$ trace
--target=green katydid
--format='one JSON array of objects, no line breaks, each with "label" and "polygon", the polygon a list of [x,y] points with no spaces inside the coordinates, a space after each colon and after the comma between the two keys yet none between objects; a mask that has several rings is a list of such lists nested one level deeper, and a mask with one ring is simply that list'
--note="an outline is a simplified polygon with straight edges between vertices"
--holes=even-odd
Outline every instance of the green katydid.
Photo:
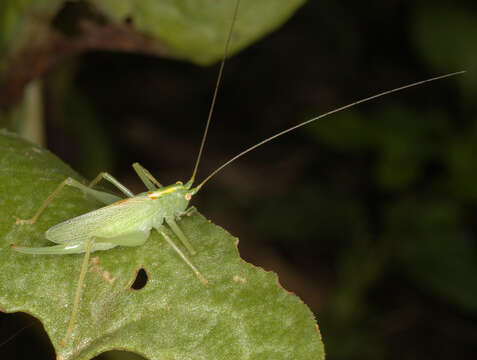
[{"label": "green katydid", "polygon": [[[220,166],[194,188],[194,182],[204,147],[212,115],[232,33],[231,28],[228,38],[203,136],[191,178],[184,184],[180,182],[164,187],[144,168],[138,163],[133,163],[133,168],[149,191],[135,195],[111,175],[107,173],[101,173],[87,186],[71,178],[65,179],[42,204],[31,219],[25,220],[15,217],[18,225],[33,224],[52,201],[66,185],[74,187],[104,203],[106,206],[60,223],[47,230],[44,237],[58,245],[48,247],[30,248],[11,246],[13,250],[27,254],[55,254],[59,255],[85,253],[74,298],[72,311],[67,330],[62,343],[66,343],[73,330],[81,295],[81,291],[88,266],[90,253],[101,250],[108,250],[117,246],[140,246],[146,242],[152,229],[156,229],[182,259],[204,285],[208,284],[206,277],[194,265],[184,253],[162,229],[167,224],[191,255],[195,255],[195,249],[175,221],[190,211],[189,203],[191,199],[202,187],[208,181],[224,168],[247,153],[272,140],[296,129],[335,113],[382,96],[429,82],[463,73],[462,71],[436,77],[414,83],[380,93],[338,108],[303,122],[271,136],[241,152]],[[117,187],[127,198],[121,198],[112,194],[92,189],[103,178]],[[239,0],[237,0],[232,27],[237,15]]]}]

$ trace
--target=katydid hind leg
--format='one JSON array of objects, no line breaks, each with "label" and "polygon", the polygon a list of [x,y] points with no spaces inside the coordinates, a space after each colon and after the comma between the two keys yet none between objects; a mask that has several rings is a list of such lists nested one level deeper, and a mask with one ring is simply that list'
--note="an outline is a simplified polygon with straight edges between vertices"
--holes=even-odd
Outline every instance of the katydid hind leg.
[{"label": "katydid hind leg", "polygon": [[83,261],[76,289],[74,298],[72,311],[68,325],[65,335],[63,339],[60,343],[60,346],[65,346],[73,330],[79,306],[81,295],[82,286],[84,282],[85,274],[86,276],[86,271],[88,267],[91,250],[96,239],[92,238],[87,243],[85,251],[85,255]]},{"label": "katydid hind leg", "polygon": [[187,249],[191,255],[195,255],[196,253],[195,249],[193,247],[187,238],[175,221],[174,218],[166,218],[165,220],[171,229],[178,238]]},{"label": "katydid hind leg", "polygon": [[133,168],[144,184],[147,188],[148,190],[152,191],[162,187],[164,186],[145,168],[137,162],[132,164]]},{"label": "katydid hind leg", "polygon": [[[66,243],[57,245],[41,247],[20,247],[13,244],[10,245],[11,249],[17,252],[25,254],[36,255],[61,255],[76,254],[85,253],[87,246],[87,242],[83,241],[78,241],[76,242]],[[119,245],[109,242],[104,241],[102,242],[95,242],[92,247],[91,252],[98,251],[109,250]]]},{"label": "katydid hind leg", "polygon": [[14,215],[13,218],[16,218],[16,225],[30,224],[34,224],[41,214],[52,201],[59,195],[61,191],[66,185],[80,189],[82,192],[87,194],[106,204],[109,204],[120,200],[120,198],[114,195],[99,191],[91,189],[72,178],[68,177],[59,184],[55,189],[45,200],[40,206],[35,213],[32,218],[28,219],[22,219]]},{"label": "katydid hind leg", "polygon": [[[101,237],[97,237],[92,247],[91,252],[108,250],[118,246],[126,246],[131,247],[140,246],[146,242],[151,231],[137,231],[127,233],[114,237],[107,238]],[[57,245],[42,247],[20,247],[13,244],[9,246],[15,251],[26,254],[39,255],[63,255],[84,253],[86,251],[87,241],[81,240],[80,241],[64,243]]]},{"label": "katydid hind leg", "polygon": [[77,188],[83,192],[83,193],[88,195],[94,198],[100,202],[106,205],[109,205],[116,202],[121,200],[123,198],[106,192],[100,191],[93,189],[89,186],[84,185],[81,183],[73,179],[72,178],[69,185]]},{"label": "katydid hind leg", "polygon": [[167,234],[160,228],[155,228],[176,252],[181,258],[191,269],[201,282],[206,286],[208,285],[208,281],[187,257],[177,246]]},{"label": "katydid hind leg", "polygon": [[[146,241],[149,236],[149,231],[139,231],[125,234],[116,237],[108,238],[94,237],[86,242],[82,241],[85,254],[76,289],[71,316],[68,325],[66,333],[60,345],[65,346],[73,330],[79,307],[81,296],[81,292],[89,261],[90,253],[93,252],[103,245],[106,246],[114,247],[118,245],[129,246],[140,246]],[[106,250],[105,248],[100,250]]]},{"label": "katydid hind leg", "polygon": [[100,172],[97,177],[90,182],[89,187],[91,188],[93,187],[103,179],[109,182],[126,195],[126,196],[130,197],[134,197],[134,195],[127,187],[122,184],[116,179],[113,176],[106,172]]}]

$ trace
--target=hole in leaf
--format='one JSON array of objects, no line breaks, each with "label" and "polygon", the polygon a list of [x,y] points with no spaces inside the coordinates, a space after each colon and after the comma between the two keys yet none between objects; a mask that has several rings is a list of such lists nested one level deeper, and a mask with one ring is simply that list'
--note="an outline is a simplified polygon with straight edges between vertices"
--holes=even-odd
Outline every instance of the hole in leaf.
[{"label": "hole in leaf", "polygon": [[139,290],[145,287],[147,283],[148,279],[148,276],[146,272],[142,267],[138,272],[137,271],[136,277],[132,285],[131,284],[131,288],[135,290]]},{"label": "hole in leaf", "polygon": [[55,359],[55,351],[41,323],[35,318],[27,314],[23,313],[4,314],[0,312],[0,358],[3,359]]},{"label": "hole in leaf", "polygon": [[92,359],[97,360],[110,360],[114,359],[119,360],[143,360],[147,359],[135,353],[126,351],[112,350],[114,351],[111,351],[105,352]]}]

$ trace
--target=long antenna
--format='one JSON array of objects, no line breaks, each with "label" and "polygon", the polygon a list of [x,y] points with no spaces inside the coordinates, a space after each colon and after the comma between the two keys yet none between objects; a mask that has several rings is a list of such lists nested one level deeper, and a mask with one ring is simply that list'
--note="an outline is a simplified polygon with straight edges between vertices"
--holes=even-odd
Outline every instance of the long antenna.
[{"label": "long antenna", "polygon": [[218,92],[221,82],[226,59],[227,57],[233,31],[234,26],[236,21],[240,0],[237,0],[236,2],[230,29],[226,43],[224,53],[219,70],[215,88],[213,95],[211,104],[207,120],[200,147],[192,175],[188,183],[193,184],[198,168],[202,155],[209,127],[214,110]]},{"label": "long antenna", "polygon": [[349,104],[335,109],[315,117],[277,133],[246,149],[235,156],[220,166],[204,179],[196,188],[196,192],[208,181],[220,171],[231,163],[253,150],[285,134],[310,123],[355,106],[389,94],[393,93],[434,81],[458,75],[465,73],[465,71],[459,71],[416,82],[390,90],[384,91],[372,96],[358,100]]}]

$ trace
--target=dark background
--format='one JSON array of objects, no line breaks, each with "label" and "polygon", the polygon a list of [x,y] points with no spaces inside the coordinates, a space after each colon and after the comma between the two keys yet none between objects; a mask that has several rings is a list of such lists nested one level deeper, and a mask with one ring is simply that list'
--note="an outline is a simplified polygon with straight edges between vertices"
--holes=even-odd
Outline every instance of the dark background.
[{"label": "dark background", "polygon": [[[387,89],[448,72],[467,70],[465,75],[432,83],[386,97],[321,121],[276,140],[235,163],[209,182],[194,200],[194,205],[207,217],[241,239],[239,248],[245,260],[278,273],[283,287],[297,294],[316,313],[328,359],[428,359],[471,358],[477,353],[476,210],[477,189],[475,99],[477,83],[477,16],[475,2],[417,1],[412,2],[395,0],[369,4],[347,1],[308,1],[284,27],[229,60],[200,170],[199,180],[244,148],[280,130],[331,109]],[[202,68],[186,63],[140,55],[106,52],[92,52],[67,60],[50,70],[44,79],[47,147],[89,179],[106,169],[135,192],[144,191],[130,164],[138,160],[164,184],[190,178],[216,77],[217,66]],[[22,358],[19,349],[32,349],[35,358],[54,358],[50,343],[37,338],[40,326],[31,326],[0,348],[3,358]],[[2,315],[0,343],[33,320],[23,315]]]}]

